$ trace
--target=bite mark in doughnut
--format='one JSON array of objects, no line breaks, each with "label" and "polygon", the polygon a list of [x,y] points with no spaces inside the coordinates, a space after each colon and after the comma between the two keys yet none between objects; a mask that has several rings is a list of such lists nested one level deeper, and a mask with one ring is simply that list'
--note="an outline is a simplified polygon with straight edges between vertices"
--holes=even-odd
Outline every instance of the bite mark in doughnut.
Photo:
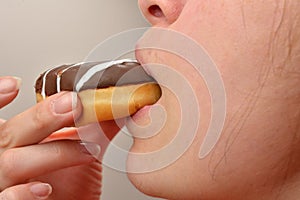
[{"label": "bite mark in doughnut", "polygon": [[73,91],[77,92],[83,106],[83,113],[76,123],[79,126],[86,125],[90,123],[105,121],[126,117],[134,114],[146,105],[151,105],[157,102],[161,95],[161,89],[156,80],[147,74],[139,63],[133,60],[124,59],[126,60],[120,60],[108,62],[93,62],[81,63],[70,65],[64,65],[48,70],[39,76],[35,85],[37,103],[52,95],[62,91]]}]

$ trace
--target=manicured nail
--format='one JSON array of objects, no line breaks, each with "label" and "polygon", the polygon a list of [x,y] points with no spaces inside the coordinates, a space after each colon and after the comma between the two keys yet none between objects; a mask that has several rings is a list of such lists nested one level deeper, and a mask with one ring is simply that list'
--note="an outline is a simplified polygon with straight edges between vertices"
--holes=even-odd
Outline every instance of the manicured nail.
[{"label": "manicured nail", "polygon": [[72,111],[76,108],[77,104],[77,94],[72,92],[68,92],[64,94],[57,99],[52,102],[53,109],[56,114],[64,114]]},{"label": "manicured nail", "polygon": [[39,183],[32,185],[30,188],[30,190],[32,193],[36,198],[37,199],[47,199],[52,192],[52,188],[49,184],[43,183]]},{"label": "manicured nail", "polygon": [[17,91],[20,88],[21,84],[21,79],[17,77],[12,77],[13,76],[9,77],[1,77],[0,80],[0,92],[1,94],[5,94]]},{"label": "manicured nail", "polygon": [[98,144],[94,143],[86,142],[80,142],[80,145],[82,145],[82,150],[81,148],[82,153],[88,154],[93,156],[97,158],[100,154],[101,150],[101,148]]}]

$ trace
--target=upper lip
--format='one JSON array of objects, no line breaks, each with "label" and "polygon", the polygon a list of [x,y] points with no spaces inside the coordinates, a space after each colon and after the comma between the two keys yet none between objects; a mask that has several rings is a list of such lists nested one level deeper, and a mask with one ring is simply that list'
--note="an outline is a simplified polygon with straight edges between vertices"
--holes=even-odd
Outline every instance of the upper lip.
[{"label": "upper lip", "polygon": [[140,45],[138,44],[136,44],[135,49],[135,57],[138,62],[142,64],[143,61],[140,50]]},{"label": "upper lip", "polygon": [[151,71],[145,62],[143,58],[143,53],[142,55],[141,49],[138,44],[136,44],[135,53],[135,57],[136,59],[147,73],[151,76],[152,76]]}]

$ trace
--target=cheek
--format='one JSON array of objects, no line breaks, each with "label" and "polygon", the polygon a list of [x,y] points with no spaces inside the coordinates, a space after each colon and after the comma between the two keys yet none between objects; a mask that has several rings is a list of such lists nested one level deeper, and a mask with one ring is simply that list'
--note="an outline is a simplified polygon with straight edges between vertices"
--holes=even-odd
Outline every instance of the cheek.
[{"label": "cheek", "polygon": [[198,44],[204,48],[212,58],[218,67],[227,87],[232,87],[236,90],[243,92],[256,90],[262,82],[268,72],[270,55],[269,52],[271,38],[271,34],[273,19],[268,16],[273,16],[274,10],[271,5],[265,6],[262,4],[271,4],[269,3],[254,1],[253,5],[249,2],[243,2],[234,0],[216,1],[198,1],[192,0],[187,3],[176,23],[172,24],[169,28],[185,34],[192,39],[198,42]]}]

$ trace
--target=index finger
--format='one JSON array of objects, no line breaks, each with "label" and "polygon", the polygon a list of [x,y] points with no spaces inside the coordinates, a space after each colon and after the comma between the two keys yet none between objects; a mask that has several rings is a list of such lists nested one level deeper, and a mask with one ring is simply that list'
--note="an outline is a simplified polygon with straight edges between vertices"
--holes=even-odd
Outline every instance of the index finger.
[{"label": "index finger", "polygon": [[10,148],[17,147],[39,143],[53,132],[70,125],[73,124],[75,119],[80,115],[82,108],[76,93],[70,92],[64,92],[54,95],[39,103],[33,107],[9,120],[0,126],[0,148]]}]

